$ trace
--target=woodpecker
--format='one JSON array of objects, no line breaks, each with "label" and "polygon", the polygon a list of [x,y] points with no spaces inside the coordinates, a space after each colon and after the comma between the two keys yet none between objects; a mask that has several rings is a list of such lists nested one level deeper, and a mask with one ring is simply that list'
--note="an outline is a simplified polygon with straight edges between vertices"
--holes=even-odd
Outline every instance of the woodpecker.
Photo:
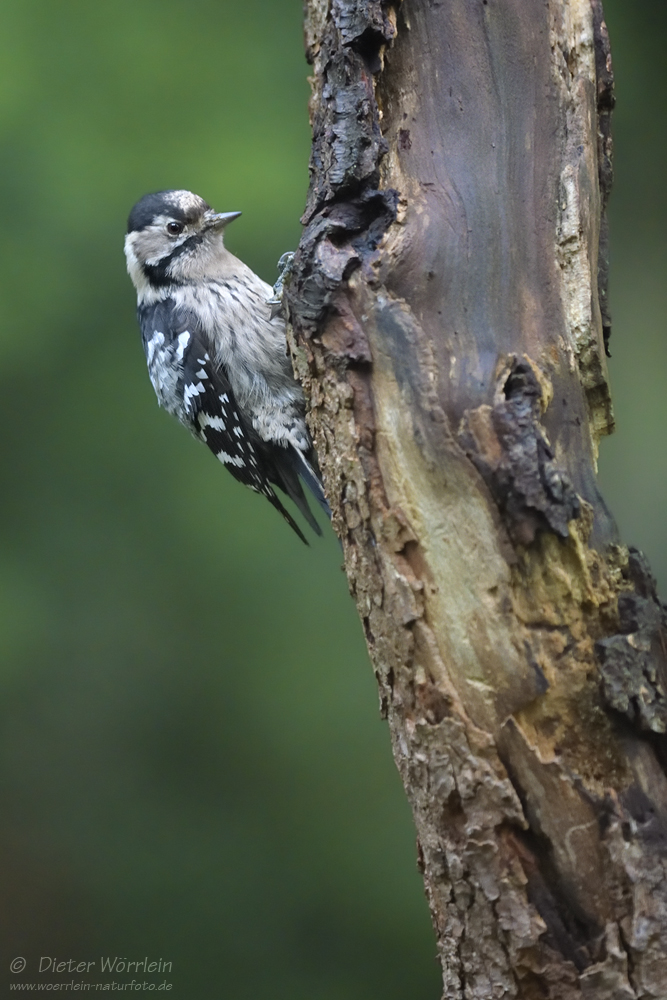
[{"label": "woodpecker", "polygon": [[197,439],[202,440],[237,480],[266,497],[307,545],[306,538],[273,489],[277,487],[290,497],[316,534],[322,532],[310,509],[301,484],[301,479],[330,518],[331,512],[325,498],[317,459],[305,419],[305,404],[302,389],[294,377],[287,351],[284,320],[276,311],[272,288],[223,246],[225,227],[242,213],[236,212],[217,213],[200,197],[186,190],[168,190],[146,195],[135,204],[129,216],[125,247],[128,272],[137,291],[137,313],[150,378],[160,406],[176,417]]}]

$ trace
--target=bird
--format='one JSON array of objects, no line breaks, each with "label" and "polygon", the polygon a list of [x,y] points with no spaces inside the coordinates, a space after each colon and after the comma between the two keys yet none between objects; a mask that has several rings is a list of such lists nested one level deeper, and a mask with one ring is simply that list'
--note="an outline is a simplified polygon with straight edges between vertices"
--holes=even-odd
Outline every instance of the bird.
[{"label": "bird", "polygon": [[304,393],[294,375],[287,349],[284,317],[276,313],[273,289],[224,246],[225,229],[241,212],[215,212],[202,197],[186,190],[165,190],[144,195],[130,211],[124,246],[128,272],[137,292],[137,315],[150,378],[160,406],[173,415],[221,461],[234,478],[267,498],[305,544],[309,542],[274,490],[276,486],[292,500],[312,529],[320,536],[321,529],[310,508],[303,489],[303,481],[330,519],[331,513],[325,494],[315,449],[306,423]]}]

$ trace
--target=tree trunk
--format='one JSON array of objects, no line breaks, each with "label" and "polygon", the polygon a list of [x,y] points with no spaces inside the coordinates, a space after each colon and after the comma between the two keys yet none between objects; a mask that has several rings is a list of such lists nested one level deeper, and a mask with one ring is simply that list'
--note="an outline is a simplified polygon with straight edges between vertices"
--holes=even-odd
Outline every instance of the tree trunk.
[{"label": "tree trunk", "polygon": [[351,586],[362,619],[396,758],[414,814],[419,854],[442,962],[445,998],[667,998],[667,696],[666,615],[642,555],[621,546],[595,481],[598,441],[613,425],[604,354],[608,334],[605,206],[611,177],[609,119],[613,98],[608,38],[597,0],[307,0],[306,45],[313,67],[311,183],[303,233],[287,295],[293,359],[309,395],[313,429]]}]

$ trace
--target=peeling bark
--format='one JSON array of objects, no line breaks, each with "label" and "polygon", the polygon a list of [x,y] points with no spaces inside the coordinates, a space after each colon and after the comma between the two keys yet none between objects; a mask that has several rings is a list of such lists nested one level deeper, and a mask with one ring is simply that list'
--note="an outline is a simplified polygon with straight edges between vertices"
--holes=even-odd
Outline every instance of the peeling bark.
[{"label": "peeling bark", "polygon": [[604,355],[609,336],[605,211],[611,178],[610,116],[613,96],[609,43],[599,0],[307,0],[306,49],[313,67],[311,183],[301,239],[287,296],[293,360],[309,396],[311,420],[350,583],[362,619],[396,759],[416,820],[419,859],[442,959],[445,998],[665,998],[667,994],[667,615],[642,556],[621,546],[594,478],[599,437],[614,428]]}]

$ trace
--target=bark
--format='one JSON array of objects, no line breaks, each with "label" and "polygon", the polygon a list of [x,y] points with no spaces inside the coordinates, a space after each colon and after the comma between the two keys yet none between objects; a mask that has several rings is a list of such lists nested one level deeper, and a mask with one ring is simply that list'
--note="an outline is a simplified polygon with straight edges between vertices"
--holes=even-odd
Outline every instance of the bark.
[{"label": "bark", "polygon": [[609,118],[613,100],[609,45],[599,0],[307,0],[305,45],[313,68],[311,183],[301,239],[287,296],[293,358],[310,400],[311,421],[353,594],[360,611],[398,766],[417,826],[419,860],[435,927],[447,998],[666,998],[667,994],[667,695],[666,614],[643,556],[621,545],[594,478],[598,442],[613,426],[605,357],[608,330],[605,208],[611,179]]}]

